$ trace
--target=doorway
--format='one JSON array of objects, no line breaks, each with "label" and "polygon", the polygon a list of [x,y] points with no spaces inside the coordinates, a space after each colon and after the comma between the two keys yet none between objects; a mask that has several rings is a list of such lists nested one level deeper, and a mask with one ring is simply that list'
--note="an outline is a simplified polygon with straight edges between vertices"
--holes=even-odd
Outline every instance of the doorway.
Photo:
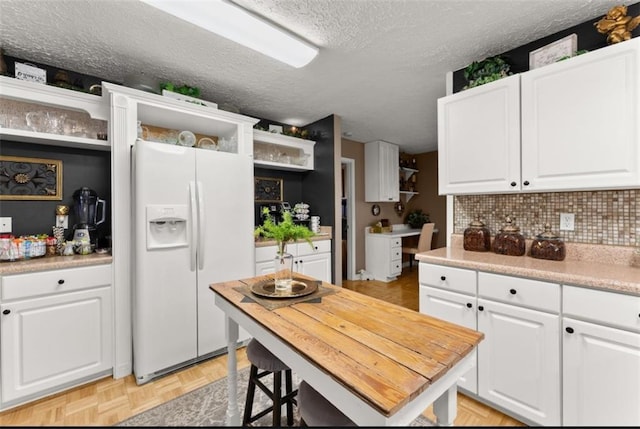
[{"label": "doorway", "polygon": [[342,182],[341,208],[342,218],[342,279],[355,280],[356,243],[355,234],[355,160],[350,158],[341,158]]}]

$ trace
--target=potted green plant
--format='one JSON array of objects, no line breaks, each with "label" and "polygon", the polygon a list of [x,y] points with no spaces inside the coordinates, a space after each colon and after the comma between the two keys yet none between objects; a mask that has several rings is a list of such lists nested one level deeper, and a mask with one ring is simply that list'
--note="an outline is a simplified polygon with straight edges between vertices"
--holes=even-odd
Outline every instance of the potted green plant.
[{"label": "potted green plant", "polygon": [[277,253],[274,260],[274,267],[275,287],[277,291],[291,291],[293,256],[286,252],[286,245],[291,242],[296,242],[299,240],[305,240],[312,247],[311,237],[315,235],[308,227],[294,223],[292,215],[289,211],[282,212],[282,221],[276,224],[269,215],[269,209],[265,207],[262,213],[264,219],[262,224],[254,229],[254,236],[276,241],[277,247]]},{"label": "potted green plant", "polygon": [[468,83],[463,89],[467,89],[497,80],[512,74],[510,71],[510,66],[506,60],[500,56],[495,56],[479,61],[475,61],[468,65],[464,70],[464,76]]},{"label": "potted green plant", "polygon": [[429,214],[423,212],[422,209],[415,209],[408,213],[406,217],[405,222],[412,228],[417,229],[422,228],[422,225],[430,222]]}]

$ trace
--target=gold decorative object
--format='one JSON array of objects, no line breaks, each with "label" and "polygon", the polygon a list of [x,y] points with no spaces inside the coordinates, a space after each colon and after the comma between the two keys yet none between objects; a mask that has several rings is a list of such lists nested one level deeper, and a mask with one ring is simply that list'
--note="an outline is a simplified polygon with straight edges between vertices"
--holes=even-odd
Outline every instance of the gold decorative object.
[{"label": "gold decorative object", "polygon": [[594,24],[598,32],[602,34],[607,34],[607,43],[612,44],[631,39],[631,33],[640,23],[640,16],[633,18],[627,15],[627,7],[623,5],[619,5],[610,9],[604,17]]},{"label": "gold decorative object", "polygon": [[69,206],[67,205],[57,205],[56,208],[56,215],[68,215],[69,213]]}]

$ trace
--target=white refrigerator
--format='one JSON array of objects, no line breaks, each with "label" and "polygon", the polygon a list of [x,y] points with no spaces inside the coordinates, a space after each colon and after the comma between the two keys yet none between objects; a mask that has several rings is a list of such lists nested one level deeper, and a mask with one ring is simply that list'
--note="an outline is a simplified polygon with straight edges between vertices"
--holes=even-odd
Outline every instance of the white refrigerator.
[{"label": "white refrigerator", "polygon": [[224,313],[216,307],[209,284],[254,276],[253,201],[253,162],[249,156],[138,140],[132,149],[134,186],[133,193],[134,240],[133,307],[133,366],[137,383],[142,384],[158,376],[205,358],[226,352]]}]

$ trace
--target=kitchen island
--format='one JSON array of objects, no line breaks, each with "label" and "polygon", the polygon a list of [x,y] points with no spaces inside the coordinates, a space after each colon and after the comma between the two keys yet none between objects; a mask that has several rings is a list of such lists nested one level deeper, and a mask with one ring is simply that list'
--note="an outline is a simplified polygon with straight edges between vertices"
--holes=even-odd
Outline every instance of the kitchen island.
[{"label": "kitchen island", "polygon": [[[475,365],[475,351],[484,334],[324,282],[306,299],[280,300],[280,305],[269,304],[249,292],[251,285],[267,277],[259,277],[213,284],[209,287],[215,294],[215,304],[226,312],[228,350],[235,350],[240,325],[346,415],[357,424],[367,426],[408,425],[432,403],[439,424],[451,425],[456,415],[456,382],[459,376]],[[237,402],[237,365],[234,353],[229,353],[229,395],[228,424],[239,426],[240,418]]]}]

